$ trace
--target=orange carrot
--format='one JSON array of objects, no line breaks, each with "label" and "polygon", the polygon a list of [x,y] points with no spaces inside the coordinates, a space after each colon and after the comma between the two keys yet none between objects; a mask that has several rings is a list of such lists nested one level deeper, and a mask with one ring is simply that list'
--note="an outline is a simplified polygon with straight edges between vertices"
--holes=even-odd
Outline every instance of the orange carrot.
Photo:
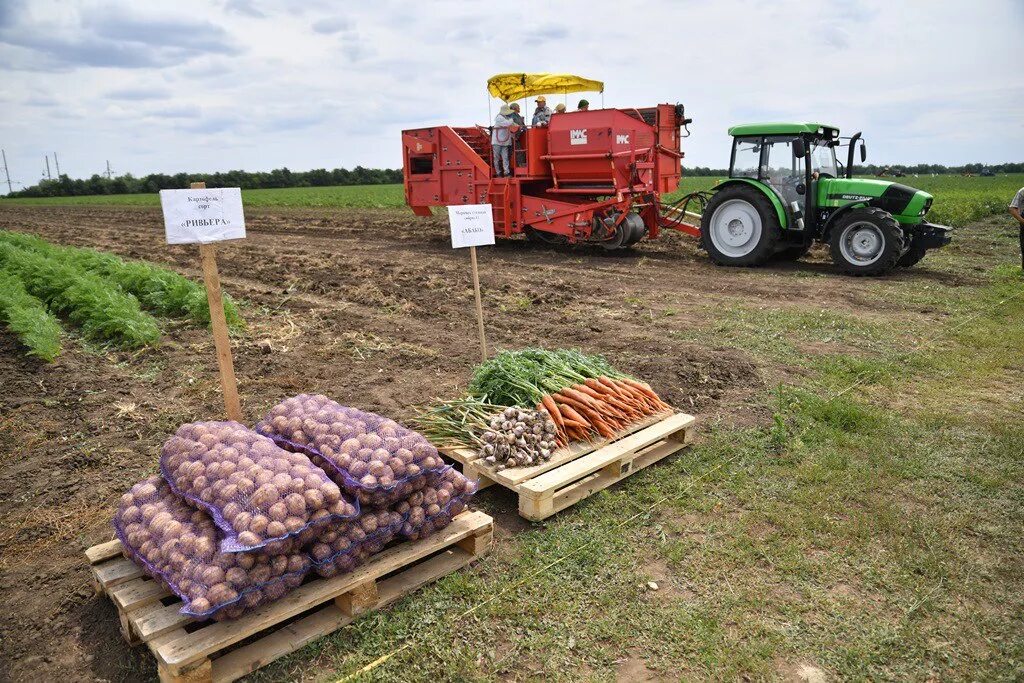
[{"label": "orange carrot", "polygon": [[559,405],[559,410],[563,413],[564,417],[582,425],[590,425],[590,421],[582,416],[570,405],[563,403]]},{"label": "orange carrot", "polygon": [[541,398],[542,403],[557,426],[560,426],[562,422],[562,417],[554,400],[548,395],[546,395]]},{"label": "orange carrot", "polygon": [[650,387],[650,386],[629,378],[623,378],[621,381],[640,391],[656,402],[660,402],[660,399],[654,391]]},{"label": "orange carrot", "polygon": [[561,390],[561,394],[570,398],[576,399],[576,400],[588,405],[594,402],[592,398],[572,388],[566,388]]}]

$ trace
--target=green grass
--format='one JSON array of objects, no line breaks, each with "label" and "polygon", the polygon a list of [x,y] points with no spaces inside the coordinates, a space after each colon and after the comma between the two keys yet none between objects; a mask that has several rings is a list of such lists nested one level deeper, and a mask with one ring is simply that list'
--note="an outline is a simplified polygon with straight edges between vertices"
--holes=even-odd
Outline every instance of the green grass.
[{"label": "green grass", "polygon": [[[1005,174],[989,178],[948,175],[934,176],[909,176],[892,180],[932,193],[936,198],[929,217],[932,222],[960,226],[983,217],[1004,212],[1015,192],[1024,185],[1024,174]],[[402,185],[390,185],[344,186],[243,190],[243,203],[249,207],[338,208],[405,208]],[[73,197],[0,199],[0,205],[61,206],[68,205],[159,206],[158,194],[135,194]],[[721,178],[684,176],[679,189],[665,197],[670,201],[690,192],[712,189]]]},{"label": "green grass", "polygon": [[934,204],[928,215],[930,221],[959,227],[990,215],[1008,213],[1008,206],[1017,191],[1024,186],[1024,174],[1004,174],[993,177],[965,177],[953,175],[921,176],[909,176],[892,180],[934,194]]},{"label": "green grass", "polygon": [[11,332],[15,334],[27,349],[27,353],[48,362],[52,361],[61,351],[59,322],[47,309],[43,302],[27,293],[20,280],[14,275],[4,270],[0,270],[0,319]]},{"label": "green grass", "polygon": [[[0,241],[31,251],[50,258],[55,258],[75,267],[83,269],[115,284],[125,291],[135,296],[144,308],[164,317],[185,317],[207,325],[211,321],[205,287],[174,272],[143,261],[126,261],[114,255],[90,249],[54,245],[34,235],[0,230]],[[235,303],[228,295],[223,295],[227,324],[237,327],[243,323]]]},{"label": "green grass", "polygon": [[[242,190],[243,204],[247,207],[281,207],[304,208],[318,207],[335,208],[396,208],[405,206],[403,187],[399,184],[389,185],[341,186]],[[72,197],[0,199],[0,205],[55,206],[73,206],[82,205],[159,207],[159,194],[127,194]]]},{"label": "green grass", "polygon": [[87,338],[124,347],[135,348],[156,343],[160,335],[156,320],[141,310],[138,300],[115,285],[67,261],[49,257],[0,241],[0,266],[18,277],[27,292],[45,302],[51,310],[64,316],[81,329]]},{"label": "green grass", "polygon": [[[242,190],[243,205],[249,207],[332,208],[404,208],[405,204],[402,184],[387,185],[343,186]],[[0,199],[0,206],[63,206],[96,205],[156,207],[160,205],[158,194],[129,194],[74,197]],[[702,177],[684,178],[678,195],[701,189],[710,189],[717,179]]]},{"label": "green grass", "polygon": [[[1024,673],[1022,538],[1024,463],[1024,403],[1018,389],[1024,364],[1024,283],[1018,270],[1001,266],[977,286],[949,288],[944,314],[916,325],[911,336],[943,334],[937,344],[916,349],[907,336],[888,333],[885,324],[831,311],[744,307],[723,310],[727,347],[739,344],[766,358],[780,344],[796,360],[800,342],[814,341],[853,351],[822,352],[803,362],[807,376],[750,399],[774,414],[769,425],[741,428],[706,423],[699,444],[523,532],[502,534],[492,554],[474,568],[453,574],[253,675],[253,680],[336,680],[368,666],[358,681],[459,680],[635,680],[650,673],[671,680],[790,680],[800,664],[821,668],[829,680],[1020,680]],[[516,505],[509,495],[484,492],[476,500],[488,512],[504,512]],[[993,382],[1009,384],[1003,400],[983,394]],[[973,300],[969,309],[952,300],[965,295]],[[864,386],[844,392],[864,372]]]}]

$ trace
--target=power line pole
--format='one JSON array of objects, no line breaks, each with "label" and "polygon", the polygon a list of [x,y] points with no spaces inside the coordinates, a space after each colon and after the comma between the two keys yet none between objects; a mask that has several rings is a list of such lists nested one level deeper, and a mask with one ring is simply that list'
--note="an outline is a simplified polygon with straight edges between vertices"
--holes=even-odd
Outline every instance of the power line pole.
[{"label": "power line pole", "polygon": [[51,174],[50,172],[50,168],[48,155],[44,155],[44,157],[46,164],[46,170],[47,178],[48,180],[52,180]]},{"label": "power line pole", "polygon": [[107,160],[106,163],[106,175],[109,181],[109,178],[110,180],[112,174],[109,160]]},{"label": "power line pole", "polygon": [[56,152],[54,152],[54,157],[58,179],[60,178],[61,173],[59,165],[58,157]]},{"label": "power line pole", "polygon": [[5,150],[0,150],[2,154],[3,161],[6,179],[8,186],[10,195],[13,191],[9,174],[9,170],[7,164]]}]

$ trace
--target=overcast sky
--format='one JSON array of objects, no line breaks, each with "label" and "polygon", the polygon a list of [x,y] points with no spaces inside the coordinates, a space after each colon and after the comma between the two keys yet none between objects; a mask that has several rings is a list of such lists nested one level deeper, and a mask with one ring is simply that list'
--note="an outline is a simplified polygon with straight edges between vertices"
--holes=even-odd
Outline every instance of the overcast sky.
[{"label": "overcast sky", "polygon": [[114,2],[0,0],[0,137],[14,180],[31,185],[45,172],[44,154],[58,152],[62,172],[79,177],[102,171],[108,158],[115,172],[134,173],[243,169],[399,166],[401,129],[430,125],[488,123],[487,77],[507,71],[570,72],[605,81],[605,106],[647,106],[662,102],[683,102],[694,121],[684,147],[687,165],[725,166],[728,159],[726,128],[733,123],[767,120],[818,120],[865,132],[871,162],[965,162],[1024,161],[1024,0],[679,1],[648,4],[591,0],[580,2],[348,2],[235,0]]}]

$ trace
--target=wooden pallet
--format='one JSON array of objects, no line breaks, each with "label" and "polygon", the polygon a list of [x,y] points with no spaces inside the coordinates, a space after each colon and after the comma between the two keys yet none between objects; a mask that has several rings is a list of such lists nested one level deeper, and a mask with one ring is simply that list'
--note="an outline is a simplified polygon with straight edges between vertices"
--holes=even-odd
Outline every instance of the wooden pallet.
[{"label": "wooden pallet", "polygon": [[466,511],[455,518],[449,526],[420,541],[402,543],[386,549],[352,572],[328,579],[311,575],[302,586],[278,600],[233,621],[197,622],[179,613],[182,602],[122,555],[120,541],[116,540],[87,549],[98,593],[108,595],[118,610],[122,634],[132,644],[145,642],[156,658],[160,680],[187,683],[233,681],[344,626],[362,614],[383,607],[485,555],[490,548],[493,536],[493,518],[479,511]]},{"label": "wooden pallet", "polygon": [[535,521],[544,519],[654,463],[683,448],[692,441],[696,419],[692,415],[664,413],[632,426],[612,439],[588,443],[575,443],[557,450],[547,462],[535,466],[514,468],[497,471],[485,464],[475,449],[441,447],[440,452],[461,464],[464,474],[473,479],[479,479],[481,488],[496,484],[504,486],[519,495],[519,514],[527,519]]}]

